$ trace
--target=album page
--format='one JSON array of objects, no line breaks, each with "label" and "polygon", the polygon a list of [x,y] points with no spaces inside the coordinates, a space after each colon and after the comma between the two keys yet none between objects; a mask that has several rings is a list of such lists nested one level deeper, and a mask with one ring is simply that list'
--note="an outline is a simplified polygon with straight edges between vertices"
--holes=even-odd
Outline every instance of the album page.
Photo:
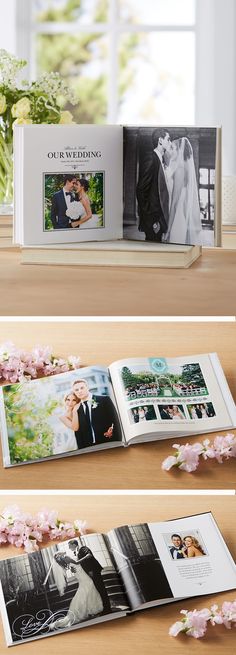
[{"label": "album page", "polygon": [[88,626],[92,624],[123,617],[131,609],[120,577],[113,559],[108,550],[104,536],[100,534],[92,534],[74,538],[66,542],[58,543],[51,546],[29,554],[25,553],[11,558],[0,561],[0,605],[7,645],[15,645],[67,631]]},{"label": "album page", "polygon": [[157,438],[165,438],[190,434],[199,434],[222,429],[232,428],[236,423],[235,405],[233,400],[217,355],[211,354],[186,356],[174,358],[156,357],[120,360],[112,364],[109,369],[122,424],[127,444]]},{"label": "album page", "polygon": [[14,240],[24,245],[36,245],[72,243],[78,244],[84,242],[121,239],[123,234],[122,217],[122,126],[74,125],[25,125],[16,127],[14,146],[15,188],[16,194]]},{"label": "album page", "polygon": [[216,593],[236,588],[236,566],[216,523],[211,513],[202,514],[160,523],[150,523],[148,526],[161,561],[174,598],[179,598]]},{"label": "album page", "polygon": [[58,457],[75,455],[96,450],[118,447],[123,445],[123,437],[108,369],[100,365],[95,365],[28,381],[24,380],[15,384],[7,384],[0,388],[0,409],[3,462],[6,467],[24,464]]}]

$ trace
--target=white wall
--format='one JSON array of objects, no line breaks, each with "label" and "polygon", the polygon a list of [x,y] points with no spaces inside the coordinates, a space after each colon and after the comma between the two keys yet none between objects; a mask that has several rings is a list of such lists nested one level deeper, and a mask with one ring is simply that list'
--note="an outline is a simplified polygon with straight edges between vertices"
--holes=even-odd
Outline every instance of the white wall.
[{"label": "white wall", "polygon": [[222,125],[223,131],[223,175],[236,175],[236,46],[235,42],[236,30],[236,0],[197,0],[197,51],[196,82],[197,86],[196,95],[196,121],[198,125]]},{"label": "white wall", "polygon": [[5,49],[13,54],[16,54],[16,29],[15,18],[16,0],[0,0],[0,10],[1,14],[0,27],[0,48]]}]

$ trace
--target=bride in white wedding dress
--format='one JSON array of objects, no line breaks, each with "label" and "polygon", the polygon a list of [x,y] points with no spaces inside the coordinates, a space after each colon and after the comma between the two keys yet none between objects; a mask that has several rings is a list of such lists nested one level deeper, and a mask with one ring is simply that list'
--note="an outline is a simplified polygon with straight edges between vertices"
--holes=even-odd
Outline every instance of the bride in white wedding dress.
[{"label": "bride in white wedding dress", "polygon": [[[65,552],[57,552],[54,556],[53,568],[54,578],[60,595],[63,596],[67,582],[66,575],[66,570],[72,571],[74,576],[79,584],[77,591],[72,599],[66,616],[57,620],[50,624],[50,630],[68,627],[79,622],[90,619],[103,612],[103,604],[101,596],[96,588],[92,579],[84,570],[81,565],[67,556]],[[80,558],[80,562],[88,557]]]},{"label": "bride in white wedding dress", "polygon": [[196,245],[202,245],[202,228],[196,176],[193,155],[192,147],[189,140],[185,137],[172,141],[172,154],[169,166],[165,171],[169,189],[170,203],[170,209],[168,230],[164,238],[165,242],[170,243]]}]

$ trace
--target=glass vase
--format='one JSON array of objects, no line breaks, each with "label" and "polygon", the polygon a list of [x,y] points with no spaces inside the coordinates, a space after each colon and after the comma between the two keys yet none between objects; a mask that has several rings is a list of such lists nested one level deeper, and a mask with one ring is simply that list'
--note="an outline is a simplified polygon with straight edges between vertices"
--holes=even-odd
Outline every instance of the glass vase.
[{"label": "glass vase", "polygon": [[13,143],[11,142],[7,143],[4,138],[0,131],[0,215],[8,215],[13,214]]}]

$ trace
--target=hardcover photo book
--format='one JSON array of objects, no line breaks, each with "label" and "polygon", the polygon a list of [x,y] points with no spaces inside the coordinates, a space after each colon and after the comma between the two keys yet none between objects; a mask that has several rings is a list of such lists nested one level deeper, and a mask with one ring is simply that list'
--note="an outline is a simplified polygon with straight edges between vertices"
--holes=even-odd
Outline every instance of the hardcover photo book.
[{"label": "hardcover photo book", "polygon": [[181,437],[231,429],[236,426],[236,408],[220,363],[216,353],[173,358],[158,357],[120,360],[112,363],[108,368],[99,364],[42,378],[3,385],[0,390],[1,437],[4,467],[8,467],[65,456],[81,454],[98,450],[125,446],[156,440]]},{"label": "hardcover photo book", "polygon": [[138,610],[161,605],[196,596],[201,596],[236,589],[236,566],[211,512],[205,513],[167,521],[117,527],[105,534],[89,534],[44,548],[29,554],[23,554],[0,561],[0,604],[6,642],[10,646],[122,617]]},{"label": "hardcover photo book", "polygon": [[140,127],[112,125],[24,125],[14,128],[14,169],[15,199],[14,242],[27,247],[55,247],[65,244],[80,244],[96,241],[147,241],[158,244],[179,244],[191,246],[221,246],[221,128],[173,127]]}]

